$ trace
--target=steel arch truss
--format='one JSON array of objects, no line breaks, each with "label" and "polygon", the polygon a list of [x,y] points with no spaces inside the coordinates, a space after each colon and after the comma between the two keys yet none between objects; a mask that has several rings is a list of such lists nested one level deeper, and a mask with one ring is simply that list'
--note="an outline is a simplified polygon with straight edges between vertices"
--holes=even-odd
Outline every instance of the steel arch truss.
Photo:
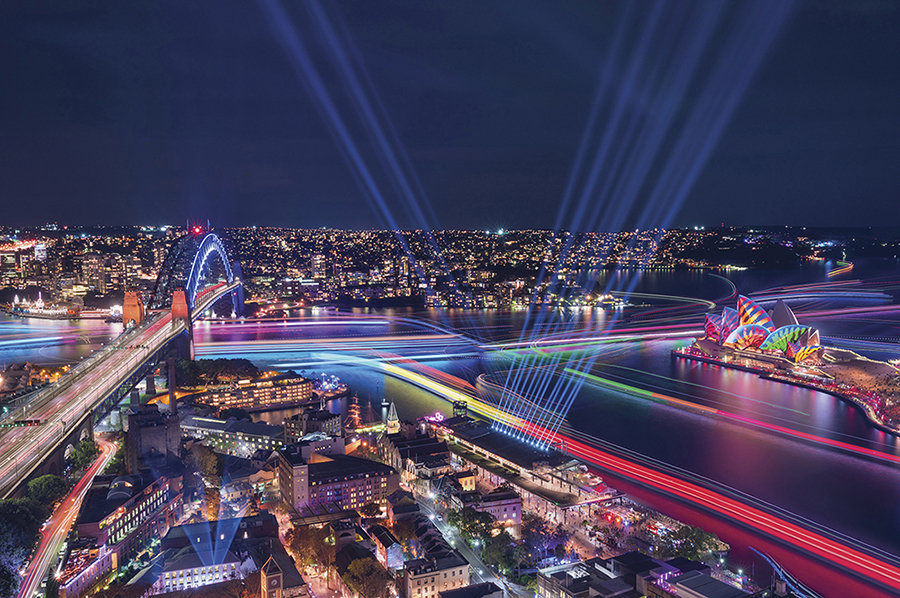
[{"label": "steel arch truss", "polygon": [[[203,271],[211,255],[217,254],[224,266],[228,283],[233,283],[234,275],[225,249],[221,241],[215,233],[209,233],[202,240],[194,257],[185,288],[186,298],[190,308],[194,308],[195,300],[202,281]],[[236,313],[239,306],[234,305]]]}]

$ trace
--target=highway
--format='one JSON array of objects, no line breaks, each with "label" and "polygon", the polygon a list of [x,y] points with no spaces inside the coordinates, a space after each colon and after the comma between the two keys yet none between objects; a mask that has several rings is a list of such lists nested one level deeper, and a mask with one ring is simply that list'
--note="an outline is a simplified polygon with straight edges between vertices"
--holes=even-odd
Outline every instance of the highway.
[{"label": "highway", "polygon": [[[144,324],[134,330],[122,334],[112,343],[75,368],[56,384],[39,393],[27,403],[8,415],[4,421],[19,420],[36,420],[42,422],[35,426],[0,428],[0,497],[8,498],[21,479],[27,476],[68,434],[112,392],[160,348],[184,330],[184,324],[180,322],[173,325],[170,311],[153,313]],[[200,314],[219,298],[237,286],[238,282],[229,285],[219,284],[208,288],[198,297],[194,313]]]},{"label": "highway", "polygon": [[31,598],[38,589],[49,568],[64,542],[69,530],[74,523],[80,509],[81,504],[95,476],[103,470],[115,455],[117,448],[114,443],[98,438],[97,442],[100,449],[100,455],[60,504],[43,529],[38,547],[25,572],[17,598]]}]

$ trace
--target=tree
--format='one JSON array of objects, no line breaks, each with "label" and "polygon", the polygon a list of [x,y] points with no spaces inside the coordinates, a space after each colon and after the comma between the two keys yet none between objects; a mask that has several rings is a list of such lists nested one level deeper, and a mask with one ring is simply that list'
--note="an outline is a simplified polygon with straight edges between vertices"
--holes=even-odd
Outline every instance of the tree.
[{"label": "tree", "polygon": [[126,451],[122,450],[118,450],[103,471],[103,475],[112,475],[121,476],[126,474],[127,472],[124,456]]},{"label": "tree", "polygon": [[18,592],[20,578],[15,570],[4,563],[0,562],[0,596],[13,596]]},{"label": "tree", "polygon": [[29,498],[47,507],[51,505],[66,495],[69,489],[67,484],[64,479],[59,476],[48,474],[35,479],[28,482],[27,490]]},{"label": "tree", "polygon": [[679,556],[693,560],[699,560],[708,555],[710,551],[718,549],[720,542],[715,534],[708,533],[697,527],[683,525],[661,537],[657,545],[657,553],[665,558]]},{"label": "tree", "polygon": [[[29,498],[0,500],[0,595],[4,596],[13,595],[18,588],[19,580],[18,571],[30,553],[37,539],[39,529],[49,515],[48,509],[40,503]],[[7,588],[14,588],[7,594]]]},{"label": "tree", "polygon": [[547,542],[550,532],[545,521],[539,517],[530,513],[526,513],[523,517],[521,529],[523,541],[535,559],[538,560],[545,554]]},{"label": "tree", "polygon": [[70,456],[69,460],[72,466],[78,469],[83,469],[89,466],[100,452],[93,440],[88,438],[82,441],[75,447]]},{"label": "tree", "polygon": [[324,527],[313,531],[314,535],[312,541],[313,551],[316,564],[324,570],[330,575],[335,566],[336,552],[335,546],[330,540],[331,533],[328,528]]},{"label": "tree", "polygon": [[258,570],[243,579],[243,590],[241,594],[241,598],[258,598],[261,594],[261,576]]},{"label": "tree", "polygon": [[392,527],[392,531],[395,537],[406,550],[410,548],[411,541],[416,538],[415,531],[415,525],[411,520],[405,519],[394,523]]},{"label": "tree", "polygon": [[208,521],[213,521],[218,520],[221,500],[220,496],[220,492],[218,487],[213,486],[205,488],[205,495],[204,500],[206,517]]},{"label": "tree", "polygon": [[361,514],[367,517],[375,517],[381,514],[381,508],[378,504],[373,502],[366,505],[360,508],[359,511]]},{"label": "tree", "polygon": [[369,557],[352,561],[342,578],[349,588],[358,593],[361,598],[386,598],[390,577],[387,571],[374,559]]},{"label": "tree", "polygon": [[[557,525],[556,529],[553,532],[550,537],[549,542],[555,555],[559,555],[558,550],[561,545],[564,551],[571,538],[571,533],[561,526],[563,525]],[[621,534],[620,529],[619,532]]]},{"label": "tree", "polygon": [[523,563],[530,561],[531,555],[528,547],[525,543],[521,543],[514,546],[511,557],[516,566],[516,570],[521,570]]},{"label": "tree", "polygon": [[513,550],[513,539],[507,531],[505,530],[495,536],[489,536],[485,539],[482,553],[482,557],[486,564],[492,565],[504,572],[508,572],[512,568],[514,563]]},{"label": "tree", "polygon": [[478,511],[471,507],[464,507],[463,509],[450,511],[448,515],[448,523],[457,527],[464,538],[472,540],[477,539],[485,539],[489,536],[494,524],[493,518],[489,513]]},{"label": "tree", "polygon": [[562,560],[566,556],[567,550],[565,544],[557,544],[554,549],[554,556],[558,559]]},{"label": "tree", "polygon": [[308,526],[299,526],[293,528],[287,533],[286,538],[289,550],[297,563],[305,567],[316,565],[315,543],[319,540],[319,535],[313,529]]},{"label": "tree", "polygon": [[199,472],[205,481],[211,485],[218,486],[224,467],[224,461],[220,456],[207,447],[199,444],[194,444],[188,453],[186,460],[187,467],[191,470]]}]

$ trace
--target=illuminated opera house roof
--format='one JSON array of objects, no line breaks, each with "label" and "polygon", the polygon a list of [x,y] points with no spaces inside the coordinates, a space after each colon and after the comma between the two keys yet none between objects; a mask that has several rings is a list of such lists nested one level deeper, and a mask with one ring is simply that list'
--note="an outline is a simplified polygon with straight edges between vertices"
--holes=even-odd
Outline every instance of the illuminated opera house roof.
[{"label": "illuminated opera house roof", "polygon": [[799,324],[796,317],[791,310],[782,300],[778,300],[769,313],[749,297],[741,295],[738,299],[737,310],[725,306],[721,314],[707,314],[704,324],[706,337],[724,346],[740,349],[749,349],[782,354],[798,363],[809,360],[819,354],[821,349],[818,331],[811,327]]}]

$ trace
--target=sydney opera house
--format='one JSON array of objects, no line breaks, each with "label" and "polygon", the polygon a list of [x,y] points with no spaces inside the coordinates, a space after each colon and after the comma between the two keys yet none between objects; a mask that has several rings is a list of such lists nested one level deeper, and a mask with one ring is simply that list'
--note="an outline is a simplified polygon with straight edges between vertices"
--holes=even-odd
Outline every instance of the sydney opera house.
[{"label": "sydney opera house", "polygon": [[705,339],[706,343],[715,343],[719,347],[790,359],[794,362],[811,364],[820,363],[823,352],[817,330],[808,326],[800,325],[791,309],[780,299],[768,312],[750,298],[742,295],[738,297],[737,310],[725,306],[721,314],[707,314],[704,325]]}]

